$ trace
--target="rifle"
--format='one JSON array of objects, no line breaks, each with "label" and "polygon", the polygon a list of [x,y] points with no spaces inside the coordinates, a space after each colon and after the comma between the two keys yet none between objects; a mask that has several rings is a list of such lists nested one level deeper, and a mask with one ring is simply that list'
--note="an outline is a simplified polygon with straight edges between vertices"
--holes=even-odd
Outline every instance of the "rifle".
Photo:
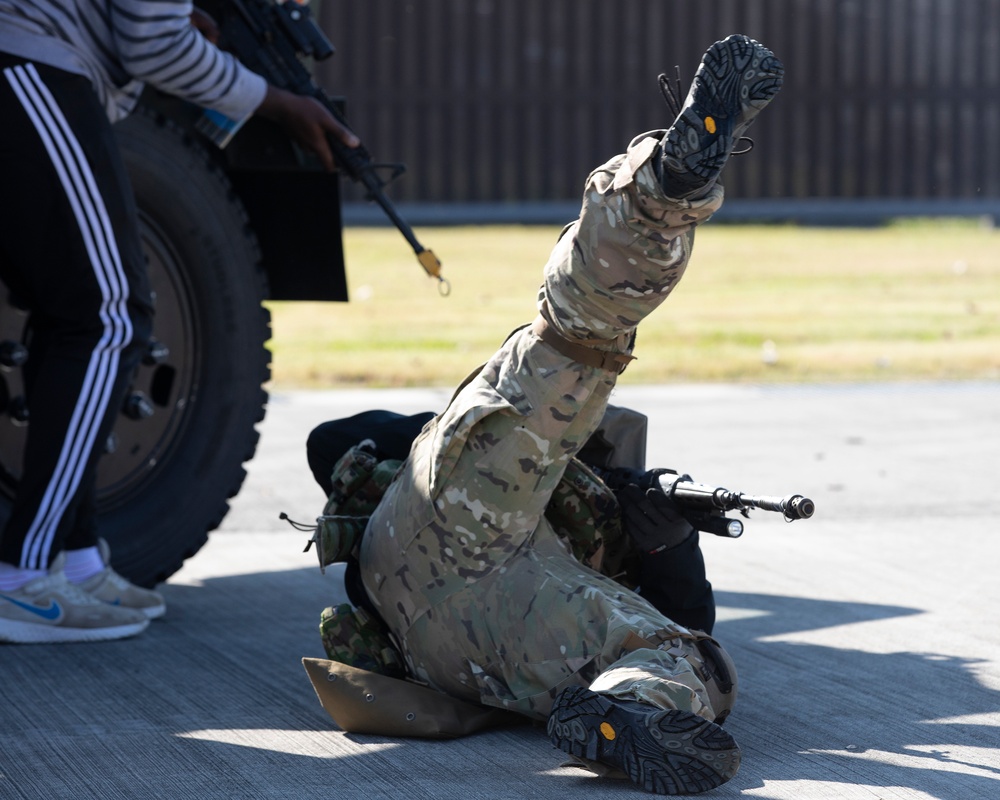
[{"label": "rifle", "polygon": [[658,486],[690,523],[699,530],[728,538],[737,538],[743,534],[743,524],[740,520],[726,517],[725,512],[737,510],[745,517],[749,517],[749,511],[754,508],[782,513],[786,521],[811,518],[816,508],[812,500],[799,494],[791,494],[784,497],[756,496],[695,482],[687,475],[679,475],[675,472],[667,471],[657,476]]},{"label": "rifle", "polygon": [[[220,29],[220,47],[233,53],[245,66],[264,77],[274,86],[297,94],[311,96],[323,104],[344,127],[350,127],[339,105],[316,84],[301,59],[305,57],[320,61],[333,56],[335,49],[313,18],[308,6],[295,0],[274,3],[270,0],[228,0],[209,4]],[[405,171],[405,164],[376,164],[363,144],[355,148],[348,147],[331,135],[328,140],[335,159],[347,176],[365,187],[369,199],[376,201],[414,250],[419,262],[429,276],[437,278],[444,295],[449,289],[448,282],[440,275],[441,263],[432,251],[422,246],[384,192],[384,187]],[[387,169],[392,171],[386,180],[378,173]]]}]

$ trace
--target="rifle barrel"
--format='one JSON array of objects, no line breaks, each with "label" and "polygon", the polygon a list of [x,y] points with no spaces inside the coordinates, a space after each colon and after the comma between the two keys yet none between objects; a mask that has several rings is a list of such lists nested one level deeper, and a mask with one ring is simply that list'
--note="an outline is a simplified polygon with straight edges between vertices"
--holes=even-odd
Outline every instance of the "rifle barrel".
[{"label": "rifle barrel", "polygon": [[759,496],[731,493],[737,497],[739,505],[733,507],[746,508],[756,508],[781,513],[789,520],[810,518],[815,510],[815,505],[812,500],[801,495],[794,494],[783,497]]},{"label": "rifle barrel", "polygon": [[768,496],[757,496],[687,480],[668,473],[660,476],[659,483],[662,490],[680,506],[703,511],[744,511],[754,508],[781,513],[789,520],[806,519],[814,515],[815,505],[812,500],[799,494],[791,494],[784,497]]}]

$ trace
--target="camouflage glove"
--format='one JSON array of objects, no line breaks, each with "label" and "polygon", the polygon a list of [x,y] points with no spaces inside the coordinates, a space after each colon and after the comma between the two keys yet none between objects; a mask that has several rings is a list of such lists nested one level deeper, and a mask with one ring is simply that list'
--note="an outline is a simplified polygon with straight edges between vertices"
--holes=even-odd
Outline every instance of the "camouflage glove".
[{"label": "camouflage glove", "polygon": [[635,470],[619,468],[610,471],[604,475],[604,480],[614,492],[619,502],[624,529],[642,552],[653,554],[665,552],[681,544],[689,538],[695,529],[660,487],[658,477],[664,474],[677,475],[674,471],[663,469],[650,470],[642,474]]}]

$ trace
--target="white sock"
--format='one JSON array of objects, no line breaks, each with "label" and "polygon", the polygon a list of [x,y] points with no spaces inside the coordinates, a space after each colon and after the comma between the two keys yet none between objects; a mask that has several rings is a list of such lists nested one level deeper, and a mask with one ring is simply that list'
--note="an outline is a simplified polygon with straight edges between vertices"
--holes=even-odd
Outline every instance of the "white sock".
[{"label": "white sock", "polygon": [[67,580],[73,583],[80,583],[102,571],[105,567],[97,546],[93,546],[76,550],[66,550],[64,572]]},{"label": "white sock", "polygon": [[37,578],[42,577],[49,573],[45,570],[24,569],[15,565],[4,562],[0,562],[0,591],[14,591],[21,588],[29,582]]}]

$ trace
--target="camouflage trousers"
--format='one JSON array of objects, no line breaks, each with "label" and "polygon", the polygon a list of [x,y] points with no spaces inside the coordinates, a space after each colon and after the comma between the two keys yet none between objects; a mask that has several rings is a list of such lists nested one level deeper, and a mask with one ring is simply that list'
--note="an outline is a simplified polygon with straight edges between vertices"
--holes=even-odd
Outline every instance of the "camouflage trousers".
[{"label": "camouflage trousers", "polygon": [[[577,362],[527,328],[510,337],[485,367],[454,398],[447,409],[425,427],[371,519],[359,556],[365,588],[396,638],[413,676],[450,695],[544,719],[558,690],[572,683],[669,708],[688,710],[714,720],[722,711],[714,706],[690,633],[611,579],[581,565],[542,516],[568,462],[600,423],[618,373]],[[646,137],[590,175],[580,218],[563,233],[545,269],[539,303],[541,316],[565,338],[601,350],[624,352],[636,324],[665,298],[687,266],[695,224],[709,217],[723,201],[720,187],[698,201],[673,201],[662,194],[651,164],[656,139]]]}]

